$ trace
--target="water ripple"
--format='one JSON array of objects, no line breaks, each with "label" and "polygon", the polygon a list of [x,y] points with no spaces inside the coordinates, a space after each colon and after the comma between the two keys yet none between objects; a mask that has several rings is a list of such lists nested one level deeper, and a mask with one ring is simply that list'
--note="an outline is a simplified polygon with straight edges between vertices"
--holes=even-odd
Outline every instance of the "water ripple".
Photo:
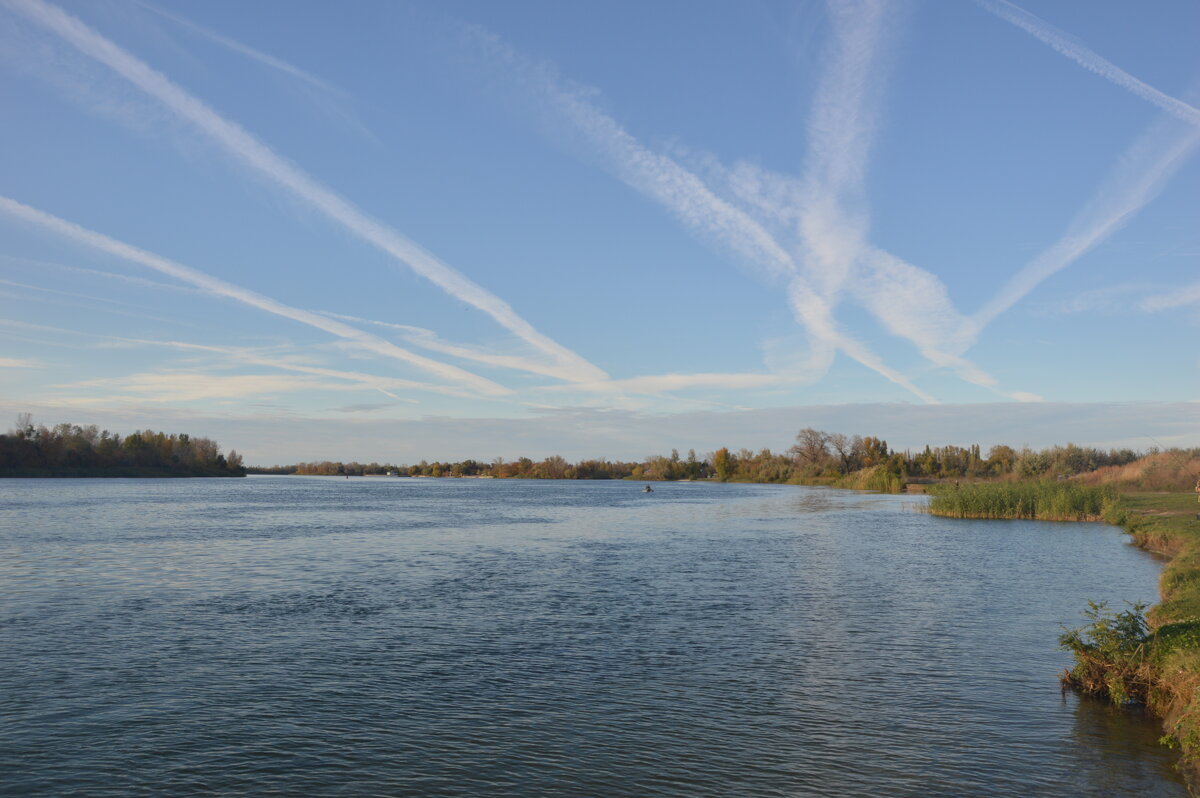
[{"label": "water ripple", "polygon": [[1054,674],[1066,663],[1055,638],[1088,599],[1152,599],[1158,566],[1101,525],[955,522],[912,514],[898,498],[792,487],[667,484],[644,496],[630,483],[256,478],[245,480],[8,480],[0,485],[0,792],[6,795],[616,796],[1182,796],[1184,792],[1154,721],[1060,693]]}]

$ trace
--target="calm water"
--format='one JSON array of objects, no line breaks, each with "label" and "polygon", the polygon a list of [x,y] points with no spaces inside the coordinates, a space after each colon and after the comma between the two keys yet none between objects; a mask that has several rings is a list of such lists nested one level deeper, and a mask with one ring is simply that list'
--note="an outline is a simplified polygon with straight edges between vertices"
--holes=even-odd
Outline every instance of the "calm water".
[{"label": "calm water", "polygon": [[911,512],[912,499],[780,486],[665,484],[646,496],[632,483],[262,477],[241,480],[0,480],[0,791],[7,795],[690,796],[1183,796],[1156,723],[1060,692],[1056,673],[1069,661],[1055,646],[1061,623],[1075,624],[1087,599],[1152,600],[1159,565],[1103,525],[948,521]]}]

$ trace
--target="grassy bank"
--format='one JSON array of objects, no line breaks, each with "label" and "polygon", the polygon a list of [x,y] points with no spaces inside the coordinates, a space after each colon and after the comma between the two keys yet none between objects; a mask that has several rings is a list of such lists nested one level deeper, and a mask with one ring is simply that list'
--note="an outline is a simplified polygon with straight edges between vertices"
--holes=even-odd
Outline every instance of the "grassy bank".
[{"label": "grassy bank", "polygon": [[[1128,464],[1095,470],[1069,479],[909,485],[907,490],[921,489],[932,497],[925,510],[935,515],[957,518],[1103,521],[1123,527],[1138,546],[1168,558],[1159,582],[1160,603],[1146,611],[1144,605],[1118,609],[1094,602],[1084,612],[1087,624],[1063,634],[1059,642],[1075,656],[1074,668],[1062,675],[1065,684],[1085,693],[1107,698],[1116,704],[1141,703],[1164,721],[1163,743],[1181,750],[1180,764],[1193,795],[1200,795],[1200,505],[1191,489],[1200,470],[1200,458],[1194,453],[1155,453]],[[844,483],[838,487],[861,487]]]},{"label": "grassy bank", "polygon": [[[945,483],[923,486],[932,497],[926,509],[932,514],[956,518],[1068,520],[1100,520],[1123,527],[1137,546],[1169,558],[1159,580],[1160,603],[1148,609],[1139,605],[1117,610],[1096,602],[1085,610],[1086,625],[1063,634],[1060,643],[1074,654],[1075,666],[1063,675],[1064,683],[1084,693],[1106,698],[1117,704],[1140,702],[1164,721],[1163,743],[1181,750],[1181,765],[1193,795],[1200,795],[1200,517],[1196,494],[1191,491],[1197,458],[1182,459],[1153,455],[1128,466],[1082,475],[1077,479],[1030,482],[999,482],[956,485]],[[1168,490],[1146,490],[1161,485]]]},{"label": "grassy bank", "polygon": [[[1193,793],[1200,784],[1200,522],[1196,515],[1200,508],[1194,494],[1174,493],[1127,493],[1106,515],[1106,520],[1120,525],[1130,533],[1137,545],[1172,558],[1165,566],[1159,582],[1160,602],[1148,611],[1145,647],[1139,658],[1143,661],[1144,703],[1163,719],[1166,732],[1164,742],[1180,748]],[[1116,699],[1112,690],[1093,691]],[[1128,664],[1118,662],[1114,670],[1128,669]]]},{"label": "grassy bank", "polygon": [[935,515],[958,518],[998,519],[1083,520],[1100,520],[1105,510],[1116,501],[1116,491],[1108,485],[1085,485],[1066,480],[1057,481],[969,483],[961,485],[942,483],[927,486],[925,490],[932,498],[927,506],[928,512]]}]

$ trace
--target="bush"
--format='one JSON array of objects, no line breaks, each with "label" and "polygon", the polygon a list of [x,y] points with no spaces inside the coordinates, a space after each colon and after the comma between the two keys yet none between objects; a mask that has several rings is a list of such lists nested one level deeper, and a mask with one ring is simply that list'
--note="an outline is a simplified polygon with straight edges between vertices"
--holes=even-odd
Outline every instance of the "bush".
[{"label": "bush", "polygon": [[1154,682],[1154,671],[1150,662],[1151,636],[1144,612],[1147,604],[1130,604],[1129,609],[1119,612],[1111,611],[1105,603],[1089,602],[1089,609],[1082,614],[1090,622],[1081,627],[1065,631],[1059,640],[1060,647],[1072,651],[1075,658],[1075,666],[1062,674],[1063,683],[1085,693],[1109,698],[1115,704],[1144,703]]}]

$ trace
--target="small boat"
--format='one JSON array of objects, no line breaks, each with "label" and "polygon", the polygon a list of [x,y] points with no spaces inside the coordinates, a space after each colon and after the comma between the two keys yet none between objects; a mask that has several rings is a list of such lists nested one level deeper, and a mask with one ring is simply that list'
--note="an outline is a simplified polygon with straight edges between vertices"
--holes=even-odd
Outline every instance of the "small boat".
[{"label": "small boat", "polygon": [[642,492],[646,493],[650,493],[653,492],[653,488],[649,485],[644,486],[644,487]]}]

